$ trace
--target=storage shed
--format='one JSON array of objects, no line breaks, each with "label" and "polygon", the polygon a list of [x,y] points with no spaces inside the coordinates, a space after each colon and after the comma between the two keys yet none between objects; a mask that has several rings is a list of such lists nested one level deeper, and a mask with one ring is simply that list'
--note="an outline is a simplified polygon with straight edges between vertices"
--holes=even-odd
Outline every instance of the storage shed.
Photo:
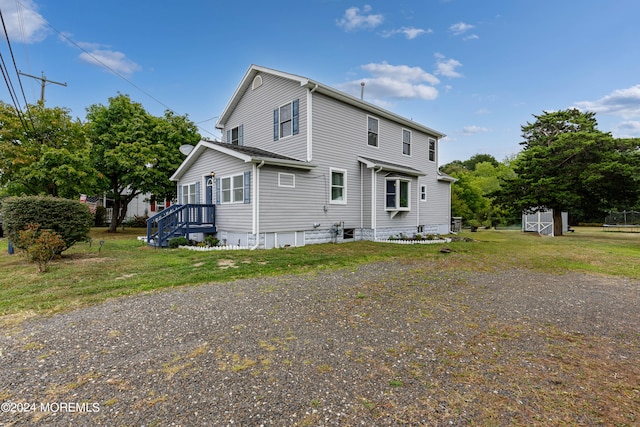
[{"label": "storage shed", "polygon": [[[553,210],[545,210],[530,214],[523,213],[522,218],[522,231],[527,232],[536,232],[542,235],[554,235],[553,216]],[[563,233],[568,232],[569,228],[568,219],[568,212],[562,212],[562,227]]]}]

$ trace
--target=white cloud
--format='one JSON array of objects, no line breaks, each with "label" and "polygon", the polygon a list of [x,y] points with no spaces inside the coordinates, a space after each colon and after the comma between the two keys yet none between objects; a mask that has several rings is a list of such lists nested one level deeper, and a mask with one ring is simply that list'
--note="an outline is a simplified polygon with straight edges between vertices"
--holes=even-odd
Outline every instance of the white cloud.
[{"label": "white cloud", "polygon": [[479,39],[479,35],[478,37],[476,34],[472,34],[468,36],[466,36],[462,39],[465,41]]},{"label": "white cloud", "polygon": [[370,73],[372,77],[355,80],[337,86],[346,92],[359,95],[361,90],[361,83],[365,82],[365,99],[380,105],[389,105],[384,99],[415,99],[432,100],[438,97],[438,90],[432,86],[439,83],[439,79],[419,67],[411,67],[404,65],[391,65],[386,62],[362,65],[362,69]]},{"label": "white cloud", "polygon": [[617,138],[636,138],[640,136],[640,121],[624,121],[619,123],[616,130],[613,132]]},{"label": "white cloud", "polygon": [[456,71],[456,68],[462,66],[462,63],[452,58],[448,59],[443,55],[439,53],[436,53],[435,56],[437,58],[435,75],[441,75],[447,77],[453,78],[462,77],[462,74]]},{"label": "white cloud", "polygon": [[490,130],[487,128],[473,125],[471,126],[467,126],[463,127],[463,134],[466,135],[472,135],[480,133],[488,132]]},{"label": "white cloud", "polygon": [[421,67],[412,67],[405,65],[391,65],[384,61],[378,64],[372,63],[361,66],[364,70],[368,71],[377,78],[384,77],[388,77],[404,81],[426,82],[432,85],[440,83],[439,79],[431,74],[426,72]]},{"label": "white cloud", "polygon": [[426,30],[412,27],[401,27],[401,28],[383,32],[383,37],[387,38],[392,36],[396,34],[403,34],[406,38],[410,40],[414,39],[423,34],[429,34],[434,31],[430,29]]},{"label": "white cloud", "polygon": [[342,19],[336,21],[337,25],[344,28],[345,30],[350,31],[365,28],[375,28],[383,22],[384,18],[382,14],[369,14],[372,9],[370,5],[366,5],[363,8],[361,15],[359,7],[351,7],[346,10]]},{"label": "white cloud", "polygon": [[95,49],[90,52],[86,51],[80,54],[80,59],[90,64],[106,67],[112,71],[115,71],[126,76],[130,75],[137,71],[141,70],[140,66],[126,57],[124,53],[116,51],[103,49]]},{"label": "white cloud", "polygon": [[587,101],[577,102],[576,105],[580,110],[584,110],[621,117],[627,119],[640,117],[640,84],[629,88],[616,90],[609,95],[607,95],[600,99],[595,101]]},{"label": "white cloud", "polygon": [[455,35],[461,35],[474,28],[474,26],[463,22],[459,22],[455,24],[454,24],[449,27],[449,30]]},{"label": "white cloud", "polygon": [[[31,0],[24,0],[20,1],[12,0],[0,0],[0,9],[2,13],[6,29],[6,33],[12,42],[20,42],[28,44],[40,42],[46,38],[49,32],[47,24],[43,17],[37,11],[37,5]],[[4,35],[5,31],[0,26],[0,34]]]}]

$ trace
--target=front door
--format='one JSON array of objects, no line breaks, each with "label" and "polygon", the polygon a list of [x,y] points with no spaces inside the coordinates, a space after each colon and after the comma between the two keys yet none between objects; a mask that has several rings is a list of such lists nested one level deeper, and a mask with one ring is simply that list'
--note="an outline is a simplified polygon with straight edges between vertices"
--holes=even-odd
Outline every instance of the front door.
[{"label": "front door", "polygon": [[208,177],[206,182],[205,201],[206,204],[213,204],[214,179],[210,177]]}]

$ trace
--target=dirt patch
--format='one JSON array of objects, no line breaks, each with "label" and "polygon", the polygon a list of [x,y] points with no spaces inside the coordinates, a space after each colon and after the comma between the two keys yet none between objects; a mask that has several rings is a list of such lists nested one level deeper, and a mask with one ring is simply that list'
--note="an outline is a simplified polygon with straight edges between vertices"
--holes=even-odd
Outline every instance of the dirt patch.
[{"label": "dirt patch", "polygon": [[218,266],[220,269],[237,268],[238,268],[234,260],[226,259],[222,259],[218,260]]},{"label": "dirt patch", "polygon": [[116,260],[113,258],[100,256],[100,254],[96,253],[75,253],[73,254],[65,254],[60,258],[60,262],[70,264],[78,264],[97,263],[101,263]]}]

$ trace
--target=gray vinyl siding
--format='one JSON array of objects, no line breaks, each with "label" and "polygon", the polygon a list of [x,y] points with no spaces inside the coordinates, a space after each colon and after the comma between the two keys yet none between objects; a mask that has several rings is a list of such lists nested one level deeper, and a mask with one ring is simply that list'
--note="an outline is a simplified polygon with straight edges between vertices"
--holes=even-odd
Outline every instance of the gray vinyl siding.
[{"label": "gray vinyl siding", "polygon": [[330,172],[331,168],[345,170],[347,174],[347,203],[343,205],[329,203],[324,222],[333,223],[344,223],[344,228],[361,228],[361,207],[360,163],[356,158],[363,153],[358,143],[361,139],[366,146],[367,130],[366,114],[362,111],[353,108],[320,94],[314,94],[312,99],[313,117],[313,142],[312,146],[313,154],[313,162],[320,165],[317,169],[319,174],[326,176],[327,188],[324,193],[329,197]]},{"label": "gray vinyl siding", "polygon": [[433,181],[429,180],[426,184],[427,186],[427,202],[421,202],[420,209],[420,224],[437,224],[450,226],[450,185],[448,182],[438,181]]},{"label": "gray vinyl siding", "polygon": [[[411,211],[401,212],[391,218],[391,213],[385,210],[385,172],[376,173],[376,228],[385,227],[397,227],[446,222],[449,210],[446,204],[449,198],[440,199],[429,209],[418,217],[419,209],[425,208],[424,203],[418,207],[419,187],[423,182],[431,190],[434,203],[437,192],[442,194],[441,187],[449,187],[437,181],[437,163],[428,160],[428,141],[431,136],[411,128],[411,156],[402,155],[402,130],[407,128],[385,119],[378,117],[379,122],[378,147],[372,147],[367,144],[367,119],[370,115],[366,112],[338,102],[326,96],[313,94],[313,163],[348,170],[348,204],[340,211],[341,215],[331,217],[337,221],[346,218],[352,223],[359,223],[362,214],[362,227],[372,227],[370,174],[366,172],[367,180],[360,185],[360,165],[356,157],[361,156],[411,167],[427,174],[423,177],[411,177]],[[365,204],[360,208],[361,200]]]},{"label": "gray vinyl siding", "polygon": [[[436,225],[448,228],[450,208],[449,183],[437,181],[437,162],[428,161],[428,138],[437,139],[421,131],[372,114],[365,110],[341,102],[318,92],[311,93],[298,82],[268,73],[261,73],[262,85],[254,90],[250,84],[244,91],[223,125],[222,134],[226,140],[227,130],[243,125],[243,145],[255,147],[300,160],[310,160],[316,167],[310,171],[265,165],[256,171],[252,165],[212,150],[206,150],[181,178],[180,183],[201,181],[201,199],[204,203],[205,178],[214,170],[217,178],[250,171],[258,178],[258,188],[253,188],[255,179],[252,174],[252,196],[259,196],[258,205],[247,204],[217,205],[217,230],[251,233],[253,229],[253,209],[258,208],[258,240],[270,238],[267,234],[297,231],[306,231],[304,240],[312,242],[314,233],[322,234],[338,223],[345,228],[366,229],[408,229],[422,225]],[[359,156],[406,166],[424,172],[425,176],[411,176],[410,211],[398,213],[394,216],[385,209],[385,172],[374,173],[357,160]],[[274,140],[274,109],[294,100],[299,100],[299,134]],[[331,204],[331,168],[346,171],[346,204]],[[368,116],[378,119],[378,147],[368,146]],[[295,174],[295,187],[278,187],[278,172]],[[404,128],[411,131],[411,156],[403,155],[402,133]],[[427,185],[428,197],[427,202],[419,201],[420,185]],[[313,117],[308,117],[310,98]]]},{"label": "gray vinyl siding", "polygon": [[[307,140],[306,136],[307,128],[307,89],[300,87],[299,83],[268,74],[261,74],[263,81],[262,85],[255,89],[249,86],[227,121],[222,132],[224,140],[226,137],[226,131],[242,124],[243,128],[243,141],[245,146],[257,147],[269,151],[301,160],[307,160]],[[299,99],[299,134],[291,136],[274,141],[273,134],[273,110],[295,99]]]},{"label": "gray vinyl siding", "polygon": [[[201,182],[200,203],[205,203],[206,180],[210,175],[212,171],[215,172],[215,177],[220,178],[232,175],[240,174],[252,170],[252,166],[242,161],[226,155],[209,150],[204,150],[199,157],[183,175],[178,183],[180,185],[196,182]],[[221,204],[216,206],[216,225],[218,229],[235,230],[246,230],[250,231],[252,227],[252,204],[235,203],[233,204]],[[215,193],[212,198],[215,204]]]},{"label": "gray vinyl siding", "polygon": [[[325,199],[323,193],[324,181],[322,175],[314,171],[307,171],[265,166],[259,170],[260,189],[259,206],[260,219],[259,232],[279,232],[293,230],[306,230],[313,229],[313,223],[321,223],[323,227],[327,225],[324,216]],[[278,176],[279,172],[295,174],[295,187],[278,187]]]}]

